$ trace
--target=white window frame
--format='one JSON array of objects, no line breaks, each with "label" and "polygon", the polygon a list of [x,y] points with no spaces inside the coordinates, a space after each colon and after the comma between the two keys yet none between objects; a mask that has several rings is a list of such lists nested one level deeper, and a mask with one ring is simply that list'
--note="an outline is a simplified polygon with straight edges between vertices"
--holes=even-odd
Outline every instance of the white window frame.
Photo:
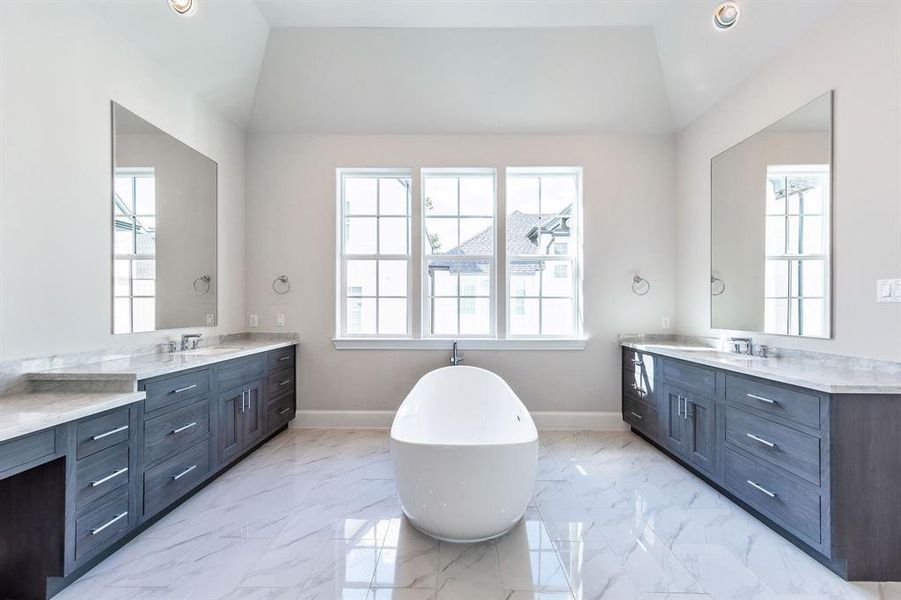
[{"label": "white window frame", "polygon": [[[151,167],[121,167],[114,170],[114,187],[116,178],[130,178],[131,182],[132,201],[135,211],[126,215],[118,215],[114,206],[113,211],[113,315],[112,331],[114,335],[149,332],[156,330],[157,298],[157,280],[154,276],[154,291],[152,295],[140,295],[134,293],[135,271],[135,261],[150,261],[157,263],[157,254],[139,254],[136,247],[137,243],[137,231],[134,226],[137,220],[143,217],[159,218],[156,212],[152,215],[138,213],[136,209],[137,203],[136,194],[137,180],[143,178],[156,179],[155,169]],[[129,217],[133,223],[133,251],[125,254],[115,252],[115,225],[117,217]],[[154,325],[149,329],[135,330],[135,299],[154,299]],[[128,295],[117,295],[115,291],[116,281],[115,266],[117,261],[127,261],[129,270],[128,283]],[[127,331],[116,331],[115,326],[116,319],[115,308],[115,300],[128,299],[129,327]],[[157,208],[154,202],[154,211]],[[114,199],[116,194],[114,189]]]},{"label": "white window frame", "polygon": [[[421,257],[421,335],[422,339],[497,339],[497,270],[498,230],[497,168],[422,168],[420,174],[420,207]],[[492,223],[493,255],[462,255],[458,257],[454,255],[431,255],[431,247],[426,229],[425,192],[425,182],[427,178],[438,177],[460,178],[467,176],[491,176],[493,184],[492,201]],[[431,311],[431,300],[429,290],[428,269],[429,261],[487,261],[490,269],[489,286],[489,332],[485,334],[432,334]],[[483,216],[459,216],[460,188],[458,183],[457,192],[458,215],[445,218],[487,218]],[[458,281],[457,312],[457,326],[459,331],[461,299]],[[458,243],[464,242],[458,236]]]},{"label": "white window frame", "polygon": [[[413,217],[412,206],[412,191],[413,175],[411,169],[375,168],[338,168],[336,172],[337,206],[336,240],[337,244],[337,263],[336,268],[337,278],[337,287],[336,294],[339,304],[336,311],[336,329],[339,339],[352,339],[399,340],[412,338],[413,308],[412,280],[413,262],[413,246],[411,222]],[[377,193],[375,214],[346,214],[344,198],[345,182],[347,177],[380,178],[393,178],[404,177],[409,179],[411,184],[407,200],[407,254],[379,254],[379,205],[380,185],[376,184]],[[346,266],[348,260],[376,260],[375,298],[376,312],[376,333],[359,333],[347,334],[347,272]],[[406,314],[406,334],[386,334],[378,333],[378,322],[379,299],[386,296],[379,296],[379,281],[378,260],[406,260]],[[347,216],[376,218],[376,252],[372,254],[345,254],[345,246],[344,223]]]},{"label": "white window frame", "polygon": [[[582,307],[582,270],[583,266],[582,243],[583,230],[582,209],[582,187],[583,171],[582,167],[507,167],[505,177],[505,184],[513,177],[533,177],[571,175],[576,178],[576,197],[570,218],[575,221],[575,235],[571,237],[572,253],[566,258],[552,254],[545,257],[538,255],[511,255],[506,252],[506,238],[503,242],[505,246],[506,308],[506,340],[581,340],[583,335]],[[546,260],[552,263],[571,261],[573,286],[572,295],[572,315],[573,331],[568,335],[541,334],[542,316],[541,300],[545,298],[541,293],[542,282],[539,275],[539,313],[538,334],[527,334],[515,335],[511,333],[512,300],[520,297],[511,296],[511,272],[510,265],[513,260],[539,261]],[[505,204],[505,220],[510,208]],[[539,182],[539,214],[541,188]],[[548,296],[551,300],[556,296]]]},{"label": "white window frame", "polygon": [[[812,175],[823,177],[825,182],[821,213],[810,213],[802,210],[796,215],[790,212],[789,197],[786,193],[784,210],[780,213],[766,213],[766,217],[784,217],[785,237],[785,245],[789,240],[789,232],[788,217],[799,216],[803,222],[805,216],[819,216],[823,217],[822,251],[818,253],[804,253],[800,251],[789,251],[778,254],[765,253],[765,260],[767,264],[771,262],[786,262],[788,282],[786,295],[773,296],[765,295],[764,300],[783,300],[787,301],[786,318],[786,333],[767,331],[767,335],[780,335],[797,337],[826,338],[830,336],[831,310],[830,292],[831,272],[830,248],[831,216],[831,185],[829,164],[801,164],[797,165],[768,165],[766,176],[777,175],[781,177]],[[791,283],[794,265],[807,261],[823,263],[824,285],[821,296],[805,296],[799,283],[798,296],[793,296],[791,292]],[[807,334],[801,331],[803,320],[803,300],[823,300],[822,334]],[[791,305],[793,301],[799,301],[798,323],[793,323]],[[803,247],[803,234],[798,241]]]}]

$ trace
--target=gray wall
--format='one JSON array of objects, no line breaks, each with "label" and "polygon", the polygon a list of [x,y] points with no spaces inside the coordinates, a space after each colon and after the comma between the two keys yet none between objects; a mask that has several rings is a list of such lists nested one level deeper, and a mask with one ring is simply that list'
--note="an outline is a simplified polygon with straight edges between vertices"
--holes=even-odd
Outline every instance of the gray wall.
[{"label": "gray wall", "polygon": [[[499,194],[503,189],[502,173],[505,166],[583,166],[584,226],[584,325],[589,341],[585,351],[467,351],[467,364],[489,368],[505,378],[532,411],[619,411],[620,383],[617,332],[659,331],[662,316],[670,316],[674,308],[673,152],[671,136],[609,135],[553,136],[366,136],[258,135],[248,139],[247,276],[247,311],[260,313],[260,330],[273,330],[276,313],[286,314],[287,329],[300,331],[303,355],[299,377],[301,409],[344,410],[395,410],[417,379],[427,371],[447,363],[446,351],[335,350],[331,341],[335,333],[335,168],[340,167],[496,167],[499,174]],[[639,298],[631,293],[631,275],[638,270],[653,283],[649,295]],[[277,297],[270,288],[273,277],[285,272],[295,284],[292,293]],[[414,201],[418,201],[418,174],[414,172]]]},{"label": "gray wall", "polygon": [[219,320],[216,328],[193,328],[213,335],[235,332],[242,327],[244,280],[244,133],[198,99],[187,88],[131,44],[123,32],[112,29],[82,2],[3,2],[0,28],[3,50],[0,54],[0,132],[0,286],[0,356],[1,360],[155,343],[178,335],[178,331],[112,336],[112,267],[110,99],[116,101],[218,162],[219,168]]},{"label": "gray wall", "polygon": [[772,345],[901,361],[901,304],[876,304],[876,279],[901,277],[901,68],[901,4],[893,2],[855,2],[844,6],[765,67],[730,96],[677,136],[678,212],[678,328],[682,333],[716,335],[722,333],[710,328],[709,266],[710,254],[710,158],[831,89],[835,89],[833,220],[833,340],[825,340],[756,335],[755,340]]}]

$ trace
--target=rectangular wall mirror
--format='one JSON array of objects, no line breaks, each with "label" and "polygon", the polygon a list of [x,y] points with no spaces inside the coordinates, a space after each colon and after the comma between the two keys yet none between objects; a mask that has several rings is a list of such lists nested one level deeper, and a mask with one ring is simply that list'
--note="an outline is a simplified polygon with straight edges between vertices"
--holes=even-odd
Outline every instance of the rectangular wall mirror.
[{"label": "rectangular wall mirror", "polygon": [[826,338],[831,337],[831,253],[832,93],[831,91],[715,157],[711,160],[711,328],[772,334]]},{"label": "rectangular wall mirror", "polygon": [[112,329],[115,334],[215,325],[217,321],[217,164],[213,161],[135,114],[112,102],[113,158],[112,172],[113,268],[113,308]]}]

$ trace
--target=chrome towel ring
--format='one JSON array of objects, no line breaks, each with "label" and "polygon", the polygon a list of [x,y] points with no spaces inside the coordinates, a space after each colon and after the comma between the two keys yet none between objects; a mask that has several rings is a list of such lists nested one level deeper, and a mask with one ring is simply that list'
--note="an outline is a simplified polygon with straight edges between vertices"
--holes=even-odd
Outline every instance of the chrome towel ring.
[{"label": "chrome towel ring", "polygon": [[211,290],[211,277],[208,275],[203,275],[196,278],[193,282],[193,287],[194,291],[198,293],[203,295],[209,293]]},{"label": "chrome towel ring", "polygon": [[275,293],[279,295],[284,295],[288,293],[291,289],[291,283],[286,275],[282,275],[275,278],[272,283],[272,288]]},{"label": "chrome towel ring", "polygon": [[632,288],[633,293],[640,296],[646,295],[650,290],[651,286],[650,282],[646,279],[638,275],[634,275],[633,279]]}]

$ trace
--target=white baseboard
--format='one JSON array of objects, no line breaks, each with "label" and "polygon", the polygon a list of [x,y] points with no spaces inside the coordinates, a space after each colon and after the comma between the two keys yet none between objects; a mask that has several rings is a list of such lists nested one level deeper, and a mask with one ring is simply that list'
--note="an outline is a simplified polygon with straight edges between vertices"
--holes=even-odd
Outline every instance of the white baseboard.
[{"label": "white baseboard", "polygon": [[[344,410],[297,410],[297,417],[290,425],[295,428],[355,428],[390,429],[396,411]],[[539,430],[577,430],[618,431],[627,429],[620,412],[578,412],[536,411],[531,414]]]}]

